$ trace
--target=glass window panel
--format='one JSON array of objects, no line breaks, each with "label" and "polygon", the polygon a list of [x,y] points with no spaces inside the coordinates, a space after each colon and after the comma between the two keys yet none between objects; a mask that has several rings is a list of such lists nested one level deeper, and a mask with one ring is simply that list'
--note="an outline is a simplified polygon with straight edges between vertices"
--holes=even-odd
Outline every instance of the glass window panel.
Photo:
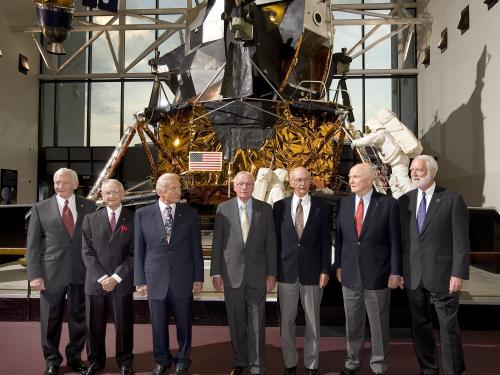
[{"label": "glass window panel", "polygon": [[[391,69],[391,38],[387,38],[376,45],[365,53],[365,69]],[[380,25],[376,31],[365,41],[365,47],[371,45],[378,40],[389,34],[391,31],[391,25]],[[389,14],[390,10],[372,10],[372,13]],[[369,33],[376,25],[365,26],[365,35]],[[366,19],[378,19],[375,17],[367,16]]]},{"label": "glass window panel", "polygon": [[89,176],[92,174],[91,171],[91,163],[89,162],[70,162],[70,168],[74,170],[80,177],[81,178],[84,176]]},{"label": "glass window panel", "polygon": [[[124,127],[126,128],[134,123],[135,121],[133,114],[144,110],[144,108],[148,106],[154,81],[137,81],[135,82],[126,82],[124,89]],[[138,134],[136,133],[129,146],[142,145]]]},{"label": "glass window panel", "polygon": [[[62,66],[67,60],[73,56],[76,51],[87,42],[88,32],[72,32],[68,38],[63,44],[66,54],[64,55],[59,55],[59,65],[57,66]],[[83,74],[87,72],[88,50],[87,48],[82,52],[65,67],[61,72],[66,74],[67,73],[79,73]]]},{"label": "glass window panel", "polygon": [[84,82],[59,82],[57,86],[57,146],[86,146],[86,141],[87,94],[87,84]]},{"label": "glass window panel", "polygon": [[[353,25],[351,26],[339,26],[335,27],[334,32],[334,52],[340,52],[343,47],[347,48],[347,52],[361,39],[362,35],[362,29],[360,25]],[[354,14],[343,12],[333,12],[334,16],[334,19],[360,19],[362,16]],[[362,65],[362,60],[360,55],[359,57],[354,59],[350,65],[350,69],[361,69]],[[360,50],[362,46],[358,46],[351,54],[351,55]]]},{"label": "glass window panel", "polygon": [[331,3],[334,4],[347,4],[356,3],[358,4],[362,2],[362,0],[331,0]]},{"label": "glass window panel", "polygon": [[42,83],[42,98],[41,102],[42,107],[41,109],[42,113],[41,117],[42,121],[41,127],[42,135],[42,147],[48,147],[54,145],[54,111],[55,89],[55,83]]},{"label": "glass window panel", "polygon": [[156,8],[156,0],[126,0],[126,7],[129,9],[152,9]]},{"label": "glass window panel", "polygon": [[[125,67],[127,68],[144,50],[148,46],[155,41],[155,30],[129,30],[125,32]],[[131,72],[149,73],[151,69],[147,61],[154,57],[154,51],[147,55],[127,72]],[[131,17],[127,17],[126,19],[127,24],[147,24],[151,22],[142,19],[138,19]]]},{"label": "glass window panel", "polygon": [[92,88],[91,101],[91,115],[90,138],[90,146],[114,146],[118,143],[120,136],[120,109],[121,87],[120,82],[93,82],[91,88]]},{"label": "glass window panel", "polygon": [[[108,41],[104,32],[92,43],[92,73],[116,73],[117,70],[114,62]],[[116,56],[118,55],[119,39],[119,31],[109,31],[108,33]],[[100,16],[98,17],[94,17],[93,21],[98,24],[105,25],[113,18],[106,16]],[[112,23],[116,25],[120,22],[116,20]]]},{"label": "glass window panel", "polygon": [[[159,8],[186,8],[188,3],[191,0],[159,0]],[[192,5],[193,6],[197,5],[196,4],[193,0]]]},{"label": "glass window panel", "polygon": [[[354,78],[349,78],[346,82],[347,89],[350,99],[353,110],[354,120],[353,124],[356,129],[362,129],[363,119],[362,115],[363,113],[363,109],[362,105],[363,101],[362,86],[362,79]],[[333,79],[330,88],[330,99],[333,100],[338,85],[339,79]],[[339,92],[337,101],[342,104],[341,93]]]},{"label": "glass window panel", "polygon": [[417,99],[417,81],[416,77],[410,77],[406,78],[401,78],[400,87],[401,87],[400,98],[401,103],[400,114],[400,118],[403,123],[411,130],[417,135],[417,126],[416,122],[417,112],[416,103]]},{"label": "glass window panel", "polygon": [[381,109],[389,109],[397,112],[396,102],[393,110],[393,97],[392,93],[393,91],[392,78],[366,78],[365,83],[365,114],[366,120],[374,118]]}]

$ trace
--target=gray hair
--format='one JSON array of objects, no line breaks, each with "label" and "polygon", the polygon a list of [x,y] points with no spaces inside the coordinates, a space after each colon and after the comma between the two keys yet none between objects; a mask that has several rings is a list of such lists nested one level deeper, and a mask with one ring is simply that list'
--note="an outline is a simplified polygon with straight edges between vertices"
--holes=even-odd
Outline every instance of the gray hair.
[{"label": "gray hair", "polygon": [[426,165],[427,168],[433,177],[437,174],[438,168],[438,164],[434,157],[433,157],[429,155],[419,155],[413,159],[416,160],[421,160],[425,161]]},{"label": "gray hair", "polygon": [[245,175],[249,176],[252,180],[253,181],[254,181],[254,177],[253,176],[250,172],[246,171],[241,171],[239,172],[235,175],[234,180],[235,181],[241,177]]},{"label": "gray hair", "polygon": [[104,181],[101,186],[101,190],[103,190],[103,189],[106,184],[113,183],[119,186],[119,187],[122,192],[125,190],[121,182],[115,179],[108,179]]},{"label": "gray hair", "polygon": [[180,179],[178,175],[174,173],[163,173],[158,179],[156,183],[155,190],[157,191],[161,191],[165,189],[167,184],[168,180],[173,179],[179,180]]},{"label": "gray hair", "polygon": [[74,170],[66,168],[59,168],[54,174],[54,180],[57,175],[68,174],[72,177],[74,183],[77,185],[79,184],[78,176],[76,172]]}]

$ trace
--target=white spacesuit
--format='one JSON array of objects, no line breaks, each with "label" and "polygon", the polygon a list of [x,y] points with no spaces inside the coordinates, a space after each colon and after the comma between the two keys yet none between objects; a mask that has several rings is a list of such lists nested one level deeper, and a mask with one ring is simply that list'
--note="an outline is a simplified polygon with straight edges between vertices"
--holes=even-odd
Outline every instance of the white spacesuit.
[{"label": "white spacesuit", "polygon": [[409,157],[402,150],[393,136],[378,119],[372,119],[367,121],[366,126],[370,129],[371,133],[352,141],[352,147],[362,147],[373,146],[377,149],[382,162],[391,166],[391,175],[389,180],[389,184],[393,197],[397,199],[404,194],[414,188],[409,175]]}]

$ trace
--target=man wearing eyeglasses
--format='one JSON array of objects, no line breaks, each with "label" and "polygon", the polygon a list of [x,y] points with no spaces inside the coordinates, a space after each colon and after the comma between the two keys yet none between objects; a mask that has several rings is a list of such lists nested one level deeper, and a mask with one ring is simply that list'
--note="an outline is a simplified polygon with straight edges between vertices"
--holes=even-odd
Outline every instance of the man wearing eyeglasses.
[{"label": "man wearing eyeglasses", "polygon": [[220,204],[217,209],[214,227],[210,273],[216,290],[224,293],[227,314],[232,344],[235,355],[234,365],[230,373],[232,375],[241,375],[247,366],[252,374],[265,374],[265,306],[266,294],[275,288],[277,269],[276,260],[276,242],[271,205],[251,197],[254,187],[254,178],[249,172],[241,171],[235,176],[234,187],[237,197]]},{"label": "man wearing eyeglasses", "polygon": [[294,189],[294,195],[279,201],[274,204],[273,210],[276,229],[278,248],[278,293],[281,315],[281,328],[282,348],[285,366],[284,375],[295,375],[297,371],[298,357],[296,346],[296,320],[299,297],[304,311],[306,324],[304,340],[304,364],[308,375],[319,375],[320,329],[320,306],[323,289],[328,283],[331,260],[331,211],[328,205],[319,199],[309,195],[310,181],[310,174],[308,170],[302,167],[297,167],[290,172],[290,183]]}]

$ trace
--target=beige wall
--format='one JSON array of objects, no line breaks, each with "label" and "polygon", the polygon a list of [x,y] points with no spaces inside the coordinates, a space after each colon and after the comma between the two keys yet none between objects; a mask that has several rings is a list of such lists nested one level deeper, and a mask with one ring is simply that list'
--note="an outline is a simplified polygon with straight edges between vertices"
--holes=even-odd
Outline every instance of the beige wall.
[{"label": "beige wall", "polygon": [[[500,211],[500,94],[500,44],[498,40],[500,33],[500,4],[495,5],[489,12],[483,1],[449,0],[423,0],[419,2],[419,15],[429,17],[429,24],[419,29],[419,47],[422,51],[429,44],[431,51],[431,64],[427,67],[421,64],[422,54],[419,60],[418,91],[418,115],[419,135],[424,146],[424,152],[438,157],[440,168],[438,175],[438,183],[448,188],[462,193],[469,206],[494,207]],[[457,28],[461,12],[468,4],[470,11],[470,29],[462,35]],[[448,49],[442,53],[437,47],[441,33],[444,28],[448,28]]]},{"label": "beige wall", "polygon": [[[11,33],[10,26],[31,25],[36,21],[32,0],[3,1],[0,10],[0,47],[3,55],[0,59],[0,168],[18,170],[18,190],[17,199],[18,203],[30,203],[36,200],[37,172],[38,124],[38,102],[39,94],[37,74],[39,70],[39,56],[34,43],[30,34]],[[30,71],[27,76],[18,71],[18,57],[20,53],[29,58]]]}]

